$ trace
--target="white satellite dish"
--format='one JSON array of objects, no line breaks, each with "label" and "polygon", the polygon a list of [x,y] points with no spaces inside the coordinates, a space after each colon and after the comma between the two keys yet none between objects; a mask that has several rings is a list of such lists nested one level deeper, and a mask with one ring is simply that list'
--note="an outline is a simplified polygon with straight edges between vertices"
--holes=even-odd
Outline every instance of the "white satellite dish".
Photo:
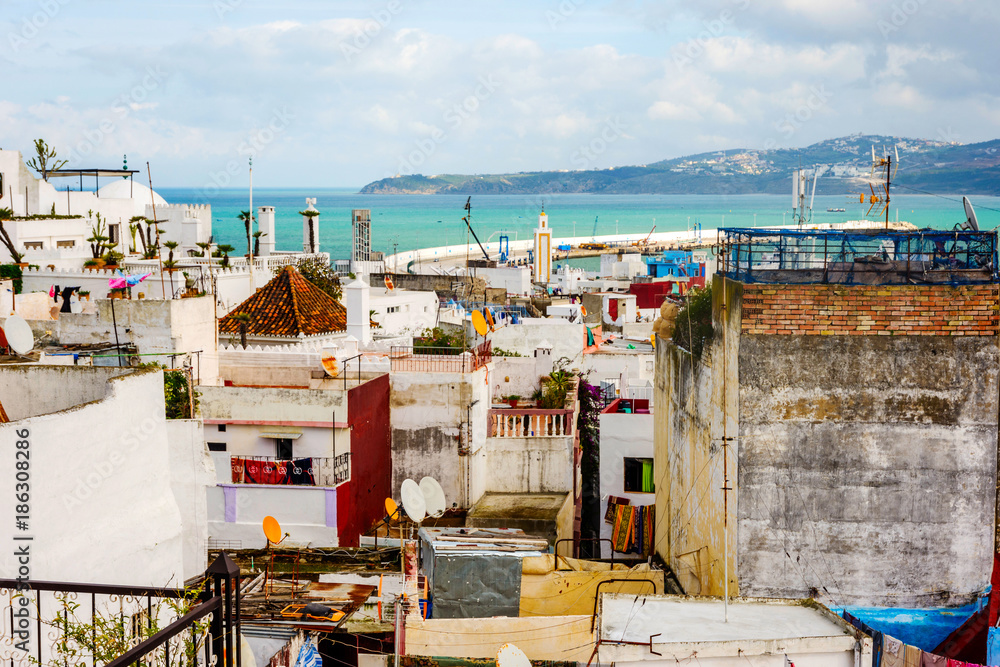
[{"label": "white satellite dish", "polygon": [[419,481],[419,488],[425,500],[425,507],[427,515],[436,518],[442,516],[446,507],[445,494],[440,484],[433,477],[425,476]]},{"label": "white satellite dish", "polygon": [[414,522],[419,523],[426,517],[426,502],[419,485],[413,479],[405,479],[401,486],[401,499],[403,507],[408,517]]},{"label": "white satellite dish", "polygon": [[12,315],[7,318],[2,327],[8,346],[17,354],[23,355],[31,351],[34,346],[34,341],[32,332],[30,327],[24,319],[17,315]]},{"label": "white satellite dish", "polygon": [[978,220],[970,200],[965,196],[963,196],[963,204],[967,218],[967,219],[961,226],[962,230],[973,231],[979,231]]},{"label": "white satellite dish", "polygon": [[497,667],[531,667],[531,662],[523,651],[513,644],[507,643],[500,647],[497,653],[496,660]]}]

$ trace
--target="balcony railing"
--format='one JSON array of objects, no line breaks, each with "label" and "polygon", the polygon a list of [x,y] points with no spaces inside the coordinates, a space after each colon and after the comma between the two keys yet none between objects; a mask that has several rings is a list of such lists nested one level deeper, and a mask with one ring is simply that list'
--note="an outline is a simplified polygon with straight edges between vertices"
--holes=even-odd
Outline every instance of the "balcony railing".
[{"label": "balcony railing", "polygon": [[231,481],[235,484],[248,484],[278,486],[307,486],[334,487],[350,479],[350,452],[333,457],[306,457],[298,459],[280,459],[272,457],[231,457]]},{"label": "balcony railing", "polygon": [[0,654],[3,664],[13,666],[78,664],[96,667],[124,667],[128,665],[163,665],[170,667],[201,664],[222,667],[241,667],[242,647],[232,639],[240,636],[238,587],[239,569],[228,556],[220,555],[205,573],[204,588],[191,590],[82,583],[0,579]]},{"label": "balcony railing", "polygon": [[565,409],[557,410],[528,409],[524,410],[514,409],[490,409],[488,416],[488,436],[500,438],[551,437],[567,437],[574,435],[574,411]]},{"label": "balcony railing", "polygon": [[485,341],[477,347],[467,350],[457,348],[413,346],[392,346],[390,350],[390,362],[392,371],[470,373],[484,366],[492,360],[491,341]]}]

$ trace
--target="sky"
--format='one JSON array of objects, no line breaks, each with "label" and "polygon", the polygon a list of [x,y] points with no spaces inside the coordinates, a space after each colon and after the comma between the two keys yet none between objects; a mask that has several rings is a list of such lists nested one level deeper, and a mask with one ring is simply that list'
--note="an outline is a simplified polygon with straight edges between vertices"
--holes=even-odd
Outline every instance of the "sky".
[{"label": "sky", "polygon": [[214,0],[206,2],[87,0],[6,1],[0,24],[0,148],[32,153],[32,140],[42,137],[75,167],[121,168],[125,154],[131,169],[150,163],[156,187],[245,187],[251,157],[255,187],[355,187],[396,174],[491,173],[546,170],[604,169],[732,148],[796,147],[857,132],[971,143],[1000,138],[1000,2],[991,0],[537,0],[488,2],[440,0],[311,1]]}]

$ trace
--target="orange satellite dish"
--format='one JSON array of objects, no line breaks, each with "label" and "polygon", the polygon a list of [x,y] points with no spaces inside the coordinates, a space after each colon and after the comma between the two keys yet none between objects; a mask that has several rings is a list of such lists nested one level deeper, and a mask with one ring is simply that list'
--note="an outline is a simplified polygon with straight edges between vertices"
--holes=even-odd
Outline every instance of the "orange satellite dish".
[{"label": "orange satellite dish", "polygon": [[398,506],[396,502],[391,498],[385,498],[385,507],[388,518],[390,522],[395,518],[398,519]]},{"label": "orange satellite dish", "polygon": [[337,360],[331,351],[324,351],[321,356],[321,363],[326,373],[332,377],[337,377],[339,374],[339,366]]},{"label": "orange satellite dish", "polygon": [[392,278],[388,275],[384,275],[384,282],[385,286],[389,291],[394,290],[394,284]]},{"label": "orange satellite dish", "polygon": [[582,316],[586,317],[587,315],[587,309],[583,306],[581,306],[580,311]]},{"label": "orange satellite dish", "polygon": [[272,516],[266,516],[263,521],[263,532],[270,543],[278,544],[281,540],[281,530],[280,525],[276,519]]},{"label": "orange satellite dish", "polygon": [[491,331],[495,330],[495,321],[492,314],[489,310],[484,308],[483,313],[490,330]]},{"label": "orange satellite dish", "polygon": [[488,333],[489,327],[481,311],[474,310],[471,314],[472,323],[474,328],[479,335],[484,336]]}]

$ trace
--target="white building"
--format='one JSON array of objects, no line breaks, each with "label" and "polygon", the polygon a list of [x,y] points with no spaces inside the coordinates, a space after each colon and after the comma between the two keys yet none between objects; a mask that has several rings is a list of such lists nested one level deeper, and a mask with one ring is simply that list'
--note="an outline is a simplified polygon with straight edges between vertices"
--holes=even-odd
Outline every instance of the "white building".
[{"label": "white building", "polygon": [[[160,371],[32,365],[0,366],[0,399],[11,421],[0,425],[0,439],[10,444],[8,467],[12,474],[0,476],[0,490],[6,498],[15,499],[15,451],[25,451],[28,464],[22,471],[29,487],[24,531],[16,530],[12,502],[6,505],[12,513],[0,527],[0,539],[13,546],[16,538],[31,535],[30,579],[155,586],[178,585],[206,569],[207,510],[204,496],[215,475],[196,421],[165,420],[163,378]],[[16,578],[18,569],[12,550],[0,558],[0,578]],[[16,442],[27,443],[15,449]]]},{"label": "white building", "polygon": [[[649,401],[641,400],[618,399],[611,403],[599,416],[600,432],[600,471],[601,521],[600,538],[610,540],[612,536],[612,523],[602,519],[606,516],[610,497],[625,498],[634,506],[649,506],[655,504],[655,485],[644,488],[643,467],[647,467],[651,477],[654,447],[653,415],[649,407]],[[612,549],[609,543],[601,541],[601,558],[611,558]]]}]

